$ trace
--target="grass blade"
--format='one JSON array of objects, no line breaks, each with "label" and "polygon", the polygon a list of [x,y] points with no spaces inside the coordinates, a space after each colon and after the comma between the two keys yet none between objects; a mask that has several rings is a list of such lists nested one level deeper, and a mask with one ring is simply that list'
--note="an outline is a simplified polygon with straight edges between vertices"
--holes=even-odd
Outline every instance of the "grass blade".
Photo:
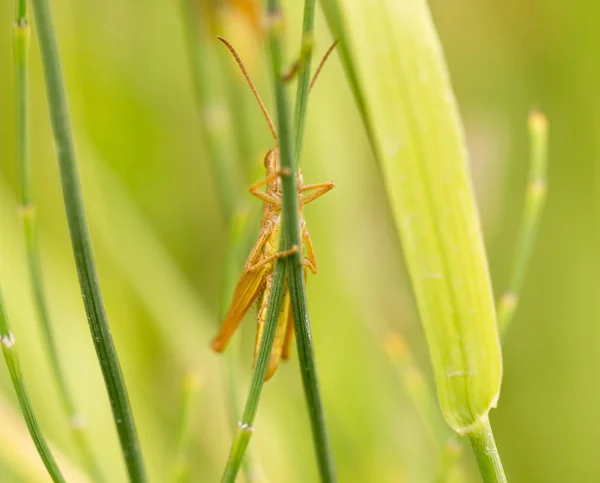
[{"label": "grass blade", "polygon": [[108,393],[114,419],[130,480],[135,483],[146,481],[145,469],[142,460],[137,433],[124,380],[108,324],[99,284],[83,205],[69,118],[56,41],[49,7],[48,0],[33,0],[37,31],[44,71],[48,102],[60,173],[64,202],[76,266],[84,304],[94,344]]},{"label": "grass blade", "polygon": [[[330,451],[318,381],[311,331],[304,276],[303,254],[298,252],[291,256],[288,265],[288,279],[301,372],[321,479],[324,483],[337,480]],[[275,90],[281,169],[296,173],[296,162],[291,127],[288,99],[282,74],[284,47],[281,28],[281,6],[277,0],[267,0],[267,13],[273,22],[269,37],[271,67]],[[302,246],[298,213],[299,209],[295,176],[282,176],[283,190],[283,232],[287,243],[283,249],[290,249],[293,245]],[[307,103],[309,75],[306,70],[310,62],[306,61],[302,68],[297,97],[300,102]],[[301,143],[306,106],[297,106],[297,125],[296,142]],[[310,18],[314,13],[314,2],[307,0],[305,4],[304,28],[312,28],[312,22]],[[307,39],[312,33],[306,30],[302,38]]]},{"label": "grass blade", "polygon": [[439,483],[449,482],[456,483],[464,481],[464,473],[460,463],[460,459],[463,453],[461,444],[452,434],[441,418],[435,395],[423,371],[419,366],[409,346],[400,333],[391,332],[385,337],[384,346],[398,374],[398,377],[411,400],[431,440],[432,445],[437,452],[438,462],[435,481]]},{"label": "grass blade", "polygon": [[[19,481],[24,481],[30,483],[48,483],[48,472],[43,462],[40,458],[26,425],[5,399],[0,397],[0,437],[0,453],[3,457],[3,463],[12,470],[14,474],[20,477]],[[51,441],[47,441],[67,482],[72,483],[89,483],[90,481],[85,473],[63,454],[55,448]]]},{"label": "grass blade", "polygon": [[[226,264],[219,313],[220,320],[224,317],[236,283],[236,273],[239,268],[239,250],[242,243],[249,211],[243,206],[236,209],[238,188],[240,186],[238,172],[222,147],[229,142],[223,135],[219,126],[212,123],[207,115],[211,108],[211,96],[210,87],[207,82],[208,48],[207,42],[212,41],[205,31],[208,23],[200,17],[210,7],[204,6],[193,0],[182,0],[182,10],[186,33],[186,42],[197,107],[202,117],[202,129],[210,160],[217,181],[220,204],[229,228],[229,237],[226,255]],[[224,373],[227,384],[226,388],[230,419],[233,427],[237,426],[238,384],[234,376],[237,351],[231,349],[225,361]],[[243,470],[248,482],[256,481],[256,475],[261,473],[251,453],[247,452],[243,458]],[[242,155],[247,154],[248,148],[247,135],[236,136],[237,149]],[[227,78],[230,97],[235,93],[232,76],[228,69],[223,69]],[[238,133],[243,130],[238,116],[233,116],[236,120],[234,127]],[[218,16],[218,12],[211,12],[213,16]]]},{"label": "grass blade", "polygon": [[218,188],[219,200],[226,219],[231,217],[236,204],[238,189],[240,185],[238,181],[238,172],[234,167],[230,158],[224,153],[224,147],[229,141],[222,128],[222,122],[218,122],[214,113],[216,109],[212,100],[208,82],[209,77],[208,72],[209,67],[207,58],[208,44],[211,40],[202,27],[202,15],[208,7],[195,0],[181,0],[183,21],[184,21],[185,37],[190,71],[200,119],[203,137],[207,148],[207,153]]},{"label": "grass blade", "polygon": [[424,373],[418,365],[407,343],[399,333],[391,333],[386,336],[384,343],[386,351],[398,373],[400,379],[423,423],[435,448],[443,448],[448,440],[449,432],[447,427],[441,419],[434,393],[428,382]]},{"label": "grass blade", "polygon": [[529,129],[531,150],[529,178],[523,215],[512,274],[508,288],[499,301],[497,310],[498,314],[498,322],[500,334],[504,336],[514,316],[521,294],[526,272],[531,259],[533,247],[535,243],[539,229],[540,220],[545,206],[547,187],[547,133],[548,129],[546,117],[541,112],[535,111],[529,117]]},{"label": "grass blade", "polygon": [[179,424],[177,434],[178,435],[173,478],[173,483],[183,483],[189,481],[190,463],[188,454],[189,450],[192,426],[192,418],[193,410],[200,387],[201,382],[198,372],[190,372],[185,374],[182,382],[181,401]]},{"label": "grass blade", "polygon": [[89,472],[98,482],[103,480],[99,466],[95,459],[87,438],[83,418],[76,409],[73,398],[69,390],[59,356],[45,295],[37,237],[36,211],[32,196],[32,187],[30,171],[28,128],[28,53],[30,30],[27,14],[26,0],[19,0],[17,4],[17,17],[15,23],[15,53],[17,101],[17,130],[18,142],[17,161],[20,178],[20,203],[19,210],[22,220],[28,265],[34,301],[52,371],[63,407],[68,419],[76,444]]},{"label": "grass blade", "polygon": [[[226,258],[225,276],[223,280],[223,286],[219,314],[221,321],[225,315],[235,288],[237,274],[241,262],[241,248],[245,246],[245,236],[247,232],[247,225],[250,214],[248,208],[241,203],[230,222],[230,226]],[[236,378],[236,365],[239,355],[239,351],[235,344],[230,344],[225,363],[225,378],[226,382],[229,418],[233,429],[237,426],[240,408],[238,401],[238,390],[239,382]],[[248,483],[260,481],[261,471],[253,456],[252,451],[248,448],[243,456],[242,465],[244,475]]]},{"label": "grass blade", "polygon": [[314,40],[314,21],[316,5],[316,0],[305,0],[303,18],[303,23],[301,45],[301,51],[299,63],[300,67],[297,87],[294,119],[295,123],[295,159],[299,161],[302,145],[309,93],[309,89],[311,74],[311,65]]},{"label": "grass blade", "polygon": [[[222,479],[222,483],[233,483],[235,480],[254,429],[253,424],[256,415],[275,334],[285,285],[287,259],[281,258],[276,261],[274,271],[272,289],[270,297],[264,329],[246,404],[241,420],[238,425],[236,433]],[[280,250],[283,250],[284,243],[283,236],[280,245]]]},{"label": "grass blade", "polygon": [[7,366],[9,370],[12,382],[28,429],[40,456],[50,476],[55,483],[63,483],[65,480],[45,440],[38,423],[26,390],[21,371],[15,344],[15,339],[10,329],[9,322],[4,307],[2,299],[0,294],[0,341]]}]

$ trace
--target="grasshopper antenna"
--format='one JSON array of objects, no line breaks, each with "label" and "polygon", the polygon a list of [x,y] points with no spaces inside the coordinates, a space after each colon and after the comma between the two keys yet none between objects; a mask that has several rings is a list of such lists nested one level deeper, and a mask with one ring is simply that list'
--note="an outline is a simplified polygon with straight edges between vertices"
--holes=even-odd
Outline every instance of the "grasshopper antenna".
[{"label": "grasshopper antenna", "polygon": [[231,53],[235,59],[241,70],[247,82],[259,105],[261,110],[267,121],[269,128],[274,139],[277,144],[278,142],[278,137],[274,125],[270,116],[248,73],[240,57],[234,48],[227,40],[220,36],[217,36],[217,39],[221,41],[228,49]]},{"label": "grasshopper antenna", "polygon": [[336,46],[337,44],[337,40],[332,43],[332,44],[328,49],[325,54],[318,67],[314,74],[309,86],[309,93],[311,89],[312,91],[313,86],[319,75],[322,69],[328,58]]}]

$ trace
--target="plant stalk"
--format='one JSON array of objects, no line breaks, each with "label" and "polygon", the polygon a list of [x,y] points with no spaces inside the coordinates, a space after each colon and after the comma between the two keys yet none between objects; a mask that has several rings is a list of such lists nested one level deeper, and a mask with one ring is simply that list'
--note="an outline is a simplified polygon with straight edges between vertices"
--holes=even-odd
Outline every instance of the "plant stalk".
[{"label": "plant stalk", "polygon": [[[222,483],[233,483],[235,480],[254,429],[252,425],[257,411],[266,372],[273,343],[283,295],[285,288],[287,258],[281,258],[276,261],[273,276],[273,280],[265,324],[247,401],[241,420],[238,425],[227,463],[222,478]],[[279,249],[282,250],[285,245],[284,238],[282,236]]]},{"label": "plant stalk", "polygon": [[521,295],[527,269],[528,269],[539,229],[540,220],[545,206],[547,190],[547,140],[548,128],[546,116],[538,111],[533,111],[529,117],[530,159],[530,167],[524,208],[513,269],[508,288],[499,301],[497,309],[499,331],[502,338],[504,336],[514,317]]},{"label": "plant stalk", "polygon": [[183,483],[189,481],[190,463],[188,454],[189,450],[193,424],[193,410],[200,387],[200,375],[196,372],[192,371],[185,374],[182,382],[180,416],[177,434],[178,434],[174,469],[173,476],[173,483]]},{"label": "plant stalk", "polygon": [[201,123],[202,132],[207,151],[208,157],[218,188],[219,201],[222,208],[225,219],[230,219],[234,211],[240,184],[237,175],[237,170],[222,148],[230,141],[223,134],[223,124],[220,120],[219,107],[215,106],[210,94],[208,82],[208,60],[206,44],[208,37],[202,30],[201,21],[202,10],[201,2],[194,0],[181,0],[183,18],[185,30],[185,38],[193,87]]},{"label": "plant stalk", "polygon": [[[228,244],[225,258],[226,260],[225,274],[222,285],[219,318],[224,317],[235,287],[236,273],[239,268],[238,252],[243,238],[248,217],[248,211],[243,205],[236,208],[239,183],[236,169],[222,148],[225,141],[219,128],[207,118],[206,114],[211,108],[211,97],[206,75],[208,58],[205,43],[202,37],[208,37],[203,30],[202,17],[202,7],[193,0],[182,0],[182,10],[190,71],[198,109],[202,116],[202,130],[212,168],[217,182],[220,205],[229,228]],[[225,361],[223,370],[227,383],[226,387],[228,406],[228,413],[233,427],[238,423],[238,383],[235,379],[235,367],[238,353],[232,347]],[[260,474],[249,450],[243,457],[243,471],[248,482],[257,481],[254,475]],[[238,152],[247,154],[247,139],[242,139],[237,135]],[[235,90],[227,72],[229,92],[233,95]],[[239,132],[240,121],[235,123]]]},{"label": "plant stalk", "polygon": [[37,236],[37,225],[35,205],[32,200],[31,168],[29,151],[28,120],[28,56],[30,29],[28,20],[26,0],[17,0],[17,15],[14,26],[15,34],[15,59],[17,114],[17,160],[20,183],[19,213],[22,220],[28,266],[34,301],[53,375],[56,383],[63,408],[68,418],[75,442],[89,472],[98,481],[103,481],[100,468],[94,457],[88,441],[82,416],[76,409],[74,401],[67,384],[63,368],[59,356],[45,295]]},{"label": "plant stalk", "polygon": [[[323,482],[334,482],[336,478],[330,451],[318,381],[304,279],[303,253],[298,252],[290,256],[287,267],[287,272],[300,366],[320,475]],[[282,76],[283,68],[284,45],[282,33],[282,10],[278,0],[267,0],[267,14],[272,23],[269,35],[270,57],[275,90],[281,169],[295,174],[296,170],[288,100],[284,80]],[[299,218],[299,206],[295,176],[282,176],[283,192],[283,231],[286,244],[284,249],[290,249],[293,245],[302,246]],[[310,62],[305,62],[301,71],[297,97],[301,102],[307,103],[309,75],[303,75]],[[312,28],[313,19],[307,18],[314,15],[314,1],[307,0],[305,4],[304,28]],[[303,129],[306,106],[296,106],[300,117],[296,124],[299,130]],[[302,136],[301,132],[296,132],[296,141],[300,142]],[[311,34],[309,30],[303,34],[304,39]]]},{"label": "plant stalk", "polygon": [[505,483],[507,481],[496,445],[488,417],[487,416],[480,422],[482,424],[468,434],[481,474],[484,483]]},{"label": "plant stalk", "polygon": [[385,335],[384,346],[398,376],[413,404],[420,418],[437,453],[438,459],[435,481],[439,483],[450,481],[454,483],[464,480],[463,473],[460,463],[460,458],[462,454],[462,445],[451,433],[441,417],[437,401],[424,372],[417,362],[408,344],[399,332],[391,332]]},{"label": "plant stalk", "polygon": [[294,152],[297,163],[300,158],[308,103],[310,79],[311,79],[311,67],[313,50],[314,26],[314,21],[316,5],[316,0],[305,0],[303,19],[303,26],[301,44],[301,57],[296,96],[295,111],[294,122],[295,120],[295,131],[296,135]]},{"label": "plant stalk", "polygon": [[10,329],[8,318],[0,294],[0,343],[18,400],[21,409],[30,434],[38,452],[50,476],[55,483],[64,483],[65,480],[45,440],[38,423],[26,390],[21,371],[15,344],[15,339]]},{"label": "plant stalk", "polygon": [[[226,258],[225,275],[222,286],[219,316],[221,320],[224,318],[235,289],[237,273],[241,262],[240,253],[245,241],[244,236],[247,230],[247,225],[250,214],[246,205],[240,204],[229,223],[230,226]],[[228,408],[228,415],[233,428],[237,426],[240,409],[238,391],[239,382],[236,378],[236,366],[239,356],[239,350],[236,344],[230,344],[223,371],[226,381]],[[259,480],[260,471],[251,451],[247,449],[242,460],[242,469],[247,482],[251,483]]]},{"label": "plant stalk", "polygon": [[125,383],[108,323],[98,280],[83,203],[77,168],[69,117],[58,52],[48,0],[32,0],[44,72],[50,115],[59,166],[65,208],[76,266],[84,304],[93,341],[106,386],[117,431],[130,480],[135,483],[147,481],[136,429]]}]

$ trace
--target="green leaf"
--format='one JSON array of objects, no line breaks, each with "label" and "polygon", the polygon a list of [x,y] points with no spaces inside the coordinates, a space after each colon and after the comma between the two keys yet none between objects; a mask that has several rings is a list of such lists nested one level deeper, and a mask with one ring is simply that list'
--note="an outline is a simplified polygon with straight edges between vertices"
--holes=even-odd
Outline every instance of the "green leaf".
[{"label": "green leaf", "polygon": [[411,281],[433,364],[438,395],[445,420],[458,433],[466,433],[480,426],[498,399],[502,374],[502,362],[491,287],[479,220],[469,174],[463,132],[442,51],[425,0],[380,0],[375,2],[322,0],[330,27],[339,41],[341,55],[383,176],[395,223],[400,236]]}]

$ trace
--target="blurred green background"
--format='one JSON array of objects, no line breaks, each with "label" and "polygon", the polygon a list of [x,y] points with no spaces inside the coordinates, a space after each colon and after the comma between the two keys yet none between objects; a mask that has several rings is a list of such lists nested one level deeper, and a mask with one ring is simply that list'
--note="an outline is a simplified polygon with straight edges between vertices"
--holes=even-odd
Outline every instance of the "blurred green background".
[{"label": "blurred green background", "polygon": [[[167,481],[172,470],[182,377],[192,369],[203,381],[193,412],[192,481],[218,481],[231,441],[223,360],[207,347],[217,329],[228,230],[202,128],[206,124],[222,138],[222,147],[237,176],[240,198],[257,211],[261,203],[247,195],[245,186],[261,178],[261,158],[272,143],[263,118],[228,52],[208,32],[202,42],[209,104],[199,113],[192,83],[180,1],[133,2],[55,0],[52,4],[71,110],[85,199],[108,315],[128,386],[151,481]],[[597,59],[599,4],[593,0],[566,3],[556,0],[430,0],[430,5],[445,52],[465,125],[495,291],[500,295],[508,278],[524,193],[528,162],[527,115],[534,106],[546,112],[550,122],[550,187],[548,203],[520,307],[504,344],[505,376],[498,408],[490,416],[510,482],[600,481],[600,468],[597,463],[600,392],[594,389],[600,363],[600,303],[594,280],[598,272],[597,183],[600,66]],[[401,254],[377,170],[352,96],[335,53],[311,95],[302,164],[306,183],[334,180],[337,188],[305,211],[319,261],[319,274],[309,279],[308,288],[319,374],[340,482],[431,482],[435,455],[423,425],[382,345],[390,331],[401,331],[429,373],[425,344],[406,281]],[[93,445],[112,482],[126,481],[124,467],[80,297],[63,209],[35,31],[31,51],[31,146],[46,285],[63,361],[77,401],[86,416]],[[13,2],[0,4],[0,169],[0,283],[19,346],[25,378],[46,435],[74,466],[80,465],[54,388],[32,305],[19,223],[17,219],[12,38]],[[309,482],[318,480],[296,357],[292,358],[265,387],[251,447],[266,482]],[[273,106],[264,48],[238,2],[231,2],[201,28],[227,37],[238,49],[268,106]],[[29,481],[13,451],[23,430],[6,369],[0,370],[0,423],[0,456],[0,481]],[[239,403],[244,402],[251,370],[254,325],[250,316],[234,340],[241,350],[235,364]],[[302,1],[286,2],[289,62],[298,51]],[[318,13],[316,57],[320,57],[331,41],[323,16]],[[469,450],[463,458],[469,481],[479,481]],[[251,218],[251,236],[258,232],[257,218]],[[34,451],[26,443],[21,453]]]}]

